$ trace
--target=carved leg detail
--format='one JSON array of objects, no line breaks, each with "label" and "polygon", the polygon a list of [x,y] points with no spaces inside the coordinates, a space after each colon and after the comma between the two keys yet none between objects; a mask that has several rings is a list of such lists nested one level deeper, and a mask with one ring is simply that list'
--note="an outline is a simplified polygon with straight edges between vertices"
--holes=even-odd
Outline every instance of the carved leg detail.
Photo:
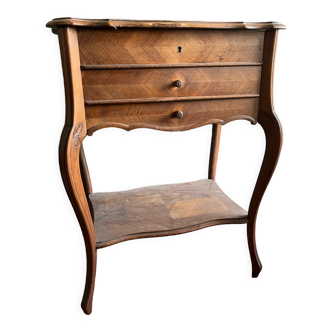
[{"label": "carved leg detail", "polygon": [[266,148],[264,158],[251,200],[248,213],[249,222],[247,226],[247,235],[252,267],[252,277],[257,278],[262,268],[262,266],[257,251],[255,234],[256,220],[258,209],[263,196],[272,176],[278,161],[282,145],[282,127],[274,111],[270,113],[261,111],[258,116],[258,121],[265,133],[266,139]]},{"label": "carved leg detail", "polygon": [[79,159],[81,144],[81,136],[83,136],[83,124],[80,122],[74,127],[66,125],[63,130],[60,142],[59,151],[59,160],[61,173],[64,185],[80,225],[83,235],[85,243],[87,260],[87,264],[86,283],[81,306],[86,315],[92,313],[92,304],[95,280],[96,268],[96,260],[97,256],[96,251],[96,245],[94,228],[81,176]]}]

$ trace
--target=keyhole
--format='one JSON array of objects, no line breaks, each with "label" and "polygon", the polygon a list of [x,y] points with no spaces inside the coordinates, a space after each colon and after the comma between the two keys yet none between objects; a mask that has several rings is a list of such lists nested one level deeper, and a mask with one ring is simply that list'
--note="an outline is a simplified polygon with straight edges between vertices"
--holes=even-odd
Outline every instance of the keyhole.
[{"label": "keyhole", "polygon": [[178,53],[181,53],[182,51],[182,47],[180,46],[178,46]]}]

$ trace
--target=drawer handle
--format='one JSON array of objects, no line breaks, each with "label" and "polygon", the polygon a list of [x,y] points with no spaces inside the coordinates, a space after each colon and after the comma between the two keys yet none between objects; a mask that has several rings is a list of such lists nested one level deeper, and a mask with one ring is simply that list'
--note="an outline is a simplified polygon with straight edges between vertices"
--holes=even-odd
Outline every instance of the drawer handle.
[{"label": "drawer handle", "polygon": [[176,111],[175,114],[175,116],[179,119],[183,118],[184,117],[184,113],[181,111]]},{"label": "drawer handle", "polygon": [[176,80],[174,83],[175,86],[179,88],[183,85],[183,82],[180,80]]}]

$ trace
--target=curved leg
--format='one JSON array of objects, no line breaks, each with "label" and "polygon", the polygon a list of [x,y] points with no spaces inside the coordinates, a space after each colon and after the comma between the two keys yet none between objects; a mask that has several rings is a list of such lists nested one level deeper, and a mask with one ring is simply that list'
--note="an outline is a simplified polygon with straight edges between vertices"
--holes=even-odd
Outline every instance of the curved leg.
[{"label": "curved leg", "polygon": [[275,113],[273,112],[265,112],[261,111],[258,115],[258,121],[264,130],[266,138],[266,148],[264,158],[251,200],[248,213],[248,217],[249,221],[247,227],[247,235],[252,267],[252,277],[257,278],[262,268],[262,266],[257,251],[255,235],[256,219],[259,206],[263,196],[272,176],[278,161],[282,145],[282,127]]},{"label": "curved leg", "polygon": [[59,148],[59,160],[61,173],[64,185],[80,225],[83,235],[85,243],[87,262],[86,281],[84,293],[81,305],[84,312],[89,315],[92,311],[92,304],[95,280],[97,254],[94,227],[86,195],[92,190],[90,180],[84,158],[84,151],[80,152],[82,147],[82,142],[86,135],[86,126],[84,102],[80,65],[77,32],[75,28],[59,27],[58,32],[62,63],[65,88],[66,102],[66,114],[65,125],[62,132]]},{"label": "curved leg", "polygon": [[59,149],[59,160],[61,173],[64,185],[80,225],[83,235],[85,243],[87,260],[87,264],[86,281],[84,293],[81,305],[83,310],[86,314],[90,314],[92,311],[92,304],[95,280],[96,268],[96,261],[97,257],[96,250],[96,244],[93,224],[81,176],[80,169],[79,159],[81,144],[81,138],[83,125],[81,121],[74,128],[71,126],[65,125],[61,137]]}]

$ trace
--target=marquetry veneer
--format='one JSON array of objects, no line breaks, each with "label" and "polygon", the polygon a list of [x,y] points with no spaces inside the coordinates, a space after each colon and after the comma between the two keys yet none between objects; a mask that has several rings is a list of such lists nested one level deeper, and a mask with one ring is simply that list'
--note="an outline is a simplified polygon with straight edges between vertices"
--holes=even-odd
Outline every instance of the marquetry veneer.
[{"label": "marquetry veneer", "polygon": [[[252,276],[257,278],[262,268],[256,249],[255,232],[256,217],[261,200],[276,166],[282,143],[282,129],[274,110],[272,99],[273,73],[278,29],[286,28],[281,24],[273,22],[261,23],[242,23],[102,20],[59,18],[47,24],[59,38],[66,96],[66,119],[59,146],[60,169],[65,187],[81,227],[86,245],[87,263],[86,284],[82,302],[82,310],[87,314],[91,313],[96,270],[97,249],[131,239],[179,234],[215,225],[228,224],[247,224],[248,245],[252,264]],[[188,183],[147,187],[121,192],[93,193],[91,182],[82,144],[85,137],[102,128],[117,127],[127,130],[146,128],[169,131],[187,130],[212,123],[212,136],[208,179]],[[248,213],[225,195],[215,181],[221,126],[238,118],[262,125],[266,136],[266,152],[249,207]]]}]

